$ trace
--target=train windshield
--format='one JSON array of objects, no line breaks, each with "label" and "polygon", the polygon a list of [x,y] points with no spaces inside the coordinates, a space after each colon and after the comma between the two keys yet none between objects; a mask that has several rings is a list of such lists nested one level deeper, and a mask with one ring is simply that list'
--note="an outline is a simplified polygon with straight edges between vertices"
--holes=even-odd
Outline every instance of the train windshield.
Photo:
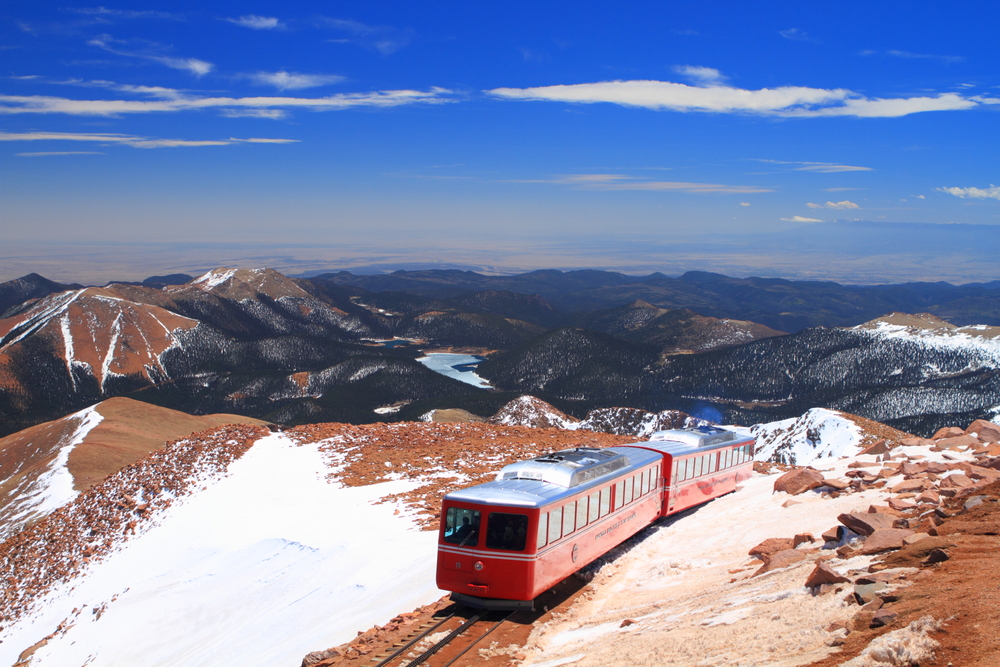
[{"label": "train windshield", "polygon": [[444,538],[446,542],[460,546],[473,547],[478,546],[481,513],[476,510],[454,507],[447,509],[445,524]]},{"label": "train windshield", "polygon": [[528,525],[528,516],[519,514],[497,513],[489,513],[486,544],[486,548],[520,551],[525,550]]}]

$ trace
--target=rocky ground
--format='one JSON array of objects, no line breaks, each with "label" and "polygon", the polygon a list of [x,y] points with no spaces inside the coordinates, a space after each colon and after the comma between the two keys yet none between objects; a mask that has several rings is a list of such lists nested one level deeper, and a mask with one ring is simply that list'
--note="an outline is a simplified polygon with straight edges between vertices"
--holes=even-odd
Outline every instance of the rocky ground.
[{"label": "rocky ground", "polygon": [[[658,569],[693,581],[691,591],[675,578],[666,600],[662,590],[649,591],[651,571],[636,573],[636,565],[651,566],[635,553],[650,549],[655,536],[645,535],[587,575],[591,582],[571,577],[533,617],[520,612],[465,659],[483,665],[629,664],[686,665],[788,665],[872,667],[911,665],[995,665],[1000,651],[996,582],[1000,554],[1000,427],[981,420],[964,429],[943,429],[930,439],[875,440],[863,454],[822,470],[777,464],[757,464],[756,481],[774,487],[773,506],[789,512],[788,526],[796,525],[794,516],[816,515],[821,508],[836,519],[824,533],[773,535],[745,552],[750,559],[729,570],[729,581],[716,581],[730,601],[721,603],[704,589],[710,575],[662,558]],[[362,657],[376,655],[447,607],[443,601],[390,620],[386,625],[369,629],[348,644],[307,655],[302,665],[362,664]],[[612,605],[608,591],[617,587],[629,593],[625,602]],[[675,615],[678,601],[694,619],[688,626]],[[681,523],[660,529],[672,531]]]}]

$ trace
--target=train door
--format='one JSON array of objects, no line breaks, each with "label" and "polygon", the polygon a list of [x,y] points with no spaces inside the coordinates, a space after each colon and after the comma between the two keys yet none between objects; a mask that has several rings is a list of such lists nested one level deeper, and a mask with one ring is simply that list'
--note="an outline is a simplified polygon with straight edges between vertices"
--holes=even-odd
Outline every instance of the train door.
[{"label": "train door", "polygon": [[665,475],[669,476],[665,483],[666,503],[666,514],[673,513],[676,502],[678,486],[677,487],[679,462],[669,454],[664,456],[664,467]]}]

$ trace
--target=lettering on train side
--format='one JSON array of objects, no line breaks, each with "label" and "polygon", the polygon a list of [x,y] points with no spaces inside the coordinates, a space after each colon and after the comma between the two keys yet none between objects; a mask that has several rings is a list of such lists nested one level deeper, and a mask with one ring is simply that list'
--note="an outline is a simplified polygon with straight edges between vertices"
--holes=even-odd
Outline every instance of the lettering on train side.
[{"label": "lettering on train side", "polygon": [[634,510],[629,516],[621,518],[614,524],[599,533],[595,535],[595,540],[599,539],[605,536],[611,532],[615,530],[625,523],[635,518],[636,514]]}]

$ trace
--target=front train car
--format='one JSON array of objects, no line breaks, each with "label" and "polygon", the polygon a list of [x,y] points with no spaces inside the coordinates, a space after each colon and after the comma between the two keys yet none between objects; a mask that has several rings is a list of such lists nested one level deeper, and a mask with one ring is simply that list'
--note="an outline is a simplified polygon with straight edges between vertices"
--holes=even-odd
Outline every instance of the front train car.
[{"label": "front train car", "polygon": [[505,466],[494,481],[447,494],[443,501],[438,550],[437,587],[453,592],[452,600],[481,608],[530,608],[538,595],[648,525],[662,513],[663,454],[646,448],[617,447],[602,449],[580,447]]}]

